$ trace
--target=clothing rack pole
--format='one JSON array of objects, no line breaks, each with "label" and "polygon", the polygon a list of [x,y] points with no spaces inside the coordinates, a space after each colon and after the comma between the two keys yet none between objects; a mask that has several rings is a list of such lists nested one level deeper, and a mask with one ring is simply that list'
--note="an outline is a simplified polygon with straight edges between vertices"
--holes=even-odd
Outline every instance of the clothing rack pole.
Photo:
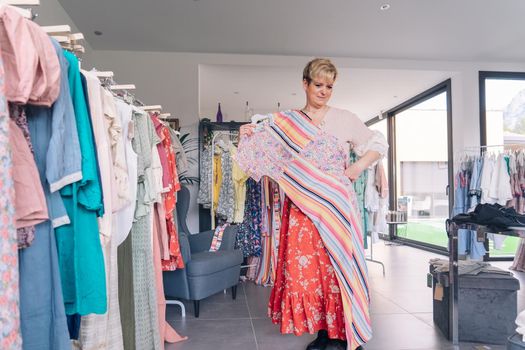
[{"label": "clothing rack pole", "polygon": [[[370,236],[370,257],[365,257],[365,261],[366,259],[367,261],[381,265],[383,272],[383,276],[385,276],[386,275],[384,263],[378,260],[375,260],[373,257],[373,245],[374,245],[372,236]],[[366,239],[368,239],[368,234],[365,234]]]},{"label": "clothing rack pole", "polygon": [[210,211],[211,219],[211,229],[214,230],[215,228],[215,217],[214,210],[217,208],[214,208],[214,189],[213,182],[214,184],[213,178],[214,174],[213,172],[214,168],[215,154],[215,141],[217,137],[217,136],[221,135],[222,136],[226,135],[233,136],[237,136],[237,133],[229,131],[223,131],[219,130],[215,132],[214,133],[211,144],[212,148],[211,153],[211,170],[212,174],[211,189],[211,207]]},{"label": "clothing rack pole", "polygon": [[466,150],[481,149],[495,147],[507,147],[520,146],[525,147],[525,143],[513,143],[509,144],[491,145],[476,146],[466,147],[463,148]]}]

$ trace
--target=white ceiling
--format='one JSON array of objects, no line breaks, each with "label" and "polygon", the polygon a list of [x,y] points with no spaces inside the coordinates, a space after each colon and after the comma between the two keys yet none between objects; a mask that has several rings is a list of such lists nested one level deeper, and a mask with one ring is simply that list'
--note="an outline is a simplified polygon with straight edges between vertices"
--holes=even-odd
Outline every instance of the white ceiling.
[{"label": "white ceiling", "polygon": [[[213,65],[200,65],[199,70],[199,86],[200,116],[215,119],[217,108],[217,102],[221,102],[221,107],[225,120],[244,121],[245,102],[248,101],[254,113],[266,113],[277,110],[277,102],[281,103],[281,109],[303,108],[305,98],[301,83],[301,68]],[[402,70],[354,69],[339,69],[339,76],[336,82],[330,105],[351,110],[363,119],[367,120],[375,116],[382,110],[387,110],[452,76],[450,72]]]},{"label": "white ceiling", "polygon": [[[521,0],[327,0],[160,0],[153,1],[123,0],[90,1],[80,0],[58,0],[87,38],[93,49],[249,54],[260,54],[378,58],[497,61],[525,61],[525,28],[523,24],[525,1]],[[389,11],[380,11],[379,6],[386,1],[392,5]],[[103,36],[94,36],[94,30],[102,30]]]}]

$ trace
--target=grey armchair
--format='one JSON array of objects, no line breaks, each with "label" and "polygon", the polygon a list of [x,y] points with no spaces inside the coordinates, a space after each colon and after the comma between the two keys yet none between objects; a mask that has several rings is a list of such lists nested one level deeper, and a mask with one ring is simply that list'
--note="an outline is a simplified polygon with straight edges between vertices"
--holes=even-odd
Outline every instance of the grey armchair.
[{"label": "grey armchair", "polygon": [[190,198],[190,193],[187,187],[183,187],[178,193],[177,210],[179,240],[185,268],[175,271],[163,272],[164,282],[164,290],[167,298],[180,298],[194,301],[195,317],[199,317],[200,300],[231,287],[232,291],[232,298],[236,299],[236,291],[239,280],[241,266],[243,259],[242,251],[234,248],[237,230],[237,226],[228,226],[224,232],[220,249],[215,252],[209,252],[214,231],[207,231],[195,234],[190,234],[186,222]]}]

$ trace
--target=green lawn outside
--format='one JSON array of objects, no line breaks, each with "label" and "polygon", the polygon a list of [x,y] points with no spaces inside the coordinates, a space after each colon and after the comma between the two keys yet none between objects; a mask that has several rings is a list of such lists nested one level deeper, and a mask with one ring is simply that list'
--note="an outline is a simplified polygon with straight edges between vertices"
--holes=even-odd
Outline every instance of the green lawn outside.
[{"label": "green lawn outside", "polygon": [[[448,240],[445,228],[444,219],[430,219],[425,221],[415,222],[411,222],[406,225],[399,225],[397,228],[397,233],[399,237],[427,243],[443,247],[448,247]],[[492,245],[492,241],[490,241],[490,254],[492,257],[499,256],[514,256],[519,244],[520,238],[514,237],[507,237],[503,244],[502,250],[495,250]]]}]

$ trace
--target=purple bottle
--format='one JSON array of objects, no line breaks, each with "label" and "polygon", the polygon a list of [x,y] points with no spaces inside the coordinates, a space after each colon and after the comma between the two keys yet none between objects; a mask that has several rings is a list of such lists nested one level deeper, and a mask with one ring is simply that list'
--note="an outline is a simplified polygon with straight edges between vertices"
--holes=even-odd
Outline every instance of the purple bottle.
[{"label": "purple bottle", "polygon": [[219,102],[218,104],[218,110],[216,116],[216,121],[219,122],[223,122],[223,116],[221,110],[221,106]]}]

